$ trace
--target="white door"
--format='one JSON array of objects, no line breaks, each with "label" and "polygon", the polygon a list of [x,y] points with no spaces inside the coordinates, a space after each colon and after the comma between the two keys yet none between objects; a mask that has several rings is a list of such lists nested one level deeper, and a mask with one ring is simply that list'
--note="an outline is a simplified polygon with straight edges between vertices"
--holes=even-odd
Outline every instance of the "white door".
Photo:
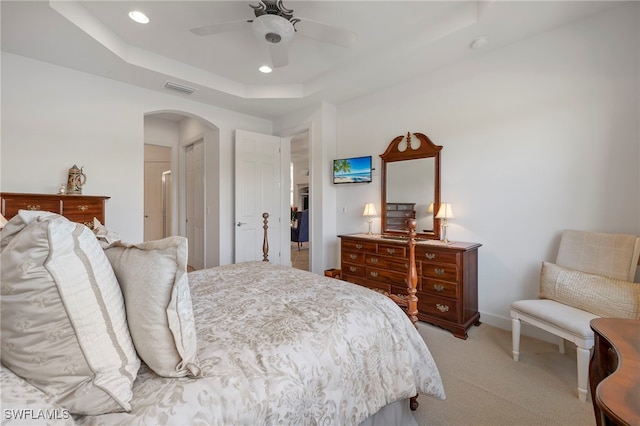
[{"label": "white door", "polygon": [[163,192],[163,173],[167,172],[170,168],[170,162],[145,162],[144,167],[144,241],[150,241],[164,238],[164,215]]},{"label": "white door", "polygon": [[264,231],[262,214],[269,213],[268,228],[269,260],[274,263],[281,263],[280,257],[281,245],[281,220],[280,157],[280,138],[246,131],[236,130],[235,139],[235,263],[253,260],[263,260],[263,243]]},{"label": "white door", "polygon": [[188,264],[196,269],[200,269],[204,268],[204,237],[205,233],[204,224],[204,146],[203,141],[199,141],[186,147],[186,225],[188,244]]}]

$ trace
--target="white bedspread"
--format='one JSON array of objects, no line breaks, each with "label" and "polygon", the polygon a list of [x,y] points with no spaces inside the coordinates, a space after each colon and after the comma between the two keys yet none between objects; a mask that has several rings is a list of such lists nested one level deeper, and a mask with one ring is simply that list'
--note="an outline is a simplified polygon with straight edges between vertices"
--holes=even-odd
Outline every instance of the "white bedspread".
[{"label": "white bedspread", "polygon": [[419,394],[445,398],[439,373],[426,345],[404,313],[387,297],[357,285],[265,262],[248,262],[189,273],[198,337],[198,354],[205,378],[200,379],[176,378],[160,378],[143,365],[134,384],[132,412],[74,418],[78,424],[249,425],[356,425],[388,403]]}]

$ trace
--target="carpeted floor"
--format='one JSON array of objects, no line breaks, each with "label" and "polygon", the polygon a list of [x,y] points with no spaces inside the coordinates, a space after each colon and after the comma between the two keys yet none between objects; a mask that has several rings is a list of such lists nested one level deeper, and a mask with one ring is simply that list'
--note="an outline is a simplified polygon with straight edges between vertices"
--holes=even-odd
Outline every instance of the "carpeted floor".
[{"label": "carpeted floor", "polygon": [[291,243],[291,257],[292,267],[299,269],[309,271],[309,248],[308,243],[302,243],[300,251],[298,248],[297,243]]},{"label": "carpeted floor", "polygon": [[444,401],[433,399],[426,396],[419,397],[419,407],[414,414],[419,425],[476,426],[561,426],[595,426],[595,419],[589,395],[587,404],[577,398],[577,381],[575,348],[569,341],[565,344],[566,354],[559,354],[557,346],[524,336],[521,341],[520,361],[516,363],[511,356],[511,333],[485,324],[470,329],[468,340],[458,339],[445,330],[420,322],[417,327],[428,346],[439,368],[447,397]]}]

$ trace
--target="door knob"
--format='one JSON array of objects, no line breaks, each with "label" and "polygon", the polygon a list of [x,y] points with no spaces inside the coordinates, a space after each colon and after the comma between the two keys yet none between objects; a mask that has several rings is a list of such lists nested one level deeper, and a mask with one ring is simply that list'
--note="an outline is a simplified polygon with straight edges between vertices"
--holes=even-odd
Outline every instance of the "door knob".
[{"label": "door knob", "polygon": [[236,226],[240,227],[241,226],[247,224],[244,222],[237,222]]}]

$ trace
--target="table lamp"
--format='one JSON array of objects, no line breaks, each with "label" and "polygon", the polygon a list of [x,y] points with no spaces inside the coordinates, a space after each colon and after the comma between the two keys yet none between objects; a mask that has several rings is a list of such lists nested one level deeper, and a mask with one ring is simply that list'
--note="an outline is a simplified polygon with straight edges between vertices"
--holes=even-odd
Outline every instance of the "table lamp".
[{"label": "table lamp", "polygon": [[377,214],[375,207],[373,203],[367,203],[364,210],[363,215],[364,216],[368,217],[367,221],[369,226],[368,231],[368,235],[372,235],[372,221],[373,221],[372,217],[376,216]]},{"label": "table lamp", "polygon": [[447,219],[454,218],[454,214],[453,213],[451,204],[445,203],[441,203],[440,207],[436,216],[437,219],[443,219],[442,226],[442,235],[441,240],[446,243],[450,242],[447,238],[447,229],[448,225],[447,223]]}]

